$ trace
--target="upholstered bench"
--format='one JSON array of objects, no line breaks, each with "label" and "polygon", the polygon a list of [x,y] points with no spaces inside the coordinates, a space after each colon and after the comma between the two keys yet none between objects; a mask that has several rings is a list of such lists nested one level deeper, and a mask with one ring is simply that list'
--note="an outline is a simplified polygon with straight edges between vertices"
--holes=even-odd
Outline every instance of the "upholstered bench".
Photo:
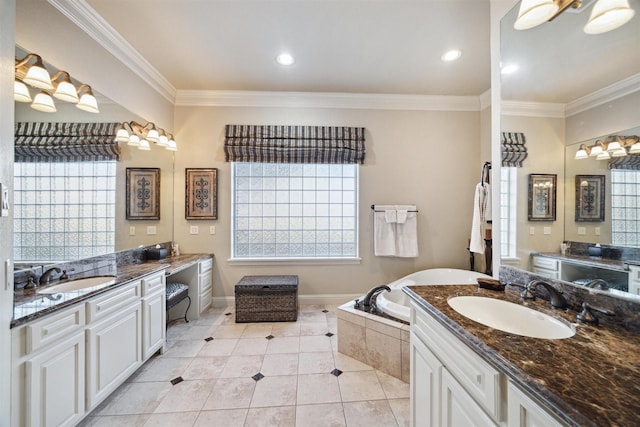
[{"label": "upholstered bench", "polygon": [[166,283],[166,300],[167,322],[169,321],[168,311],[179,303],[185,299],[188,299],[188,305],[185,311],[184,318],[185,322],[189,322],[187,318],[187,312],[190,307],[191,303],[191,299],[188,294],[189,288],[187,285],[180,283]]}]

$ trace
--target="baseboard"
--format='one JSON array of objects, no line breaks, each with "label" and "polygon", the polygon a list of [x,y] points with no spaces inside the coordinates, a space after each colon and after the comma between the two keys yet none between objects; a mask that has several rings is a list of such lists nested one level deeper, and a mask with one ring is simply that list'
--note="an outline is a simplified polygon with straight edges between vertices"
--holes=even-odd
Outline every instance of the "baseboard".
[{"label": "baseboard", "polygon": [[[361,294],[320,294],[318,295],[298,295],[298,301],[300,305],[341,305],[348,301],[361,297]],[[218,308],[225,307],[231,307],[235,306],[235,297],[231,296],[227,296],[225,297],[213,297],[213,306]]]}]

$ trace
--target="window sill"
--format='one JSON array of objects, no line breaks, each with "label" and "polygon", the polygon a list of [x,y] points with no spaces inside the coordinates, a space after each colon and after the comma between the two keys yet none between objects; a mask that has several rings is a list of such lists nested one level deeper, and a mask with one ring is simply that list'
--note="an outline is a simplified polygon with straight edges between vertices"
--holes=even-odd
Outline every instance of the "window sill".
[{"label": "window sill", "polygon": [[351,265],[360,264],[362,260],[360,257],[355,257],[351,258],[231,258],[227,259],[228,265]]}]

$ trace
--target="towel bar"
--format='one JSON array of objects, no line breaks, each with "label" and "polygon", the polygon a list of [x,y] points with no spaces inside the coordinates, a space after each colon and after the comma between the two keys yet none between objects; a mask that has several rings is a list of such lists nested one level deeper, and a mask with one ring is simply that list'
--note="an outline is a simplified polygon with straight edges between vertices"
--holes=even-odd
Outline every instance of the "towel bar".
[{"label": "towel bar", "polygon": [[[375,210],[375,206],[377,205],[373,204],[372,203],[371,208],[374,212],[385,212],[383,211]],[[406,212],[412,212],[416,213],[420,211],[416,210],[409,210]]]}]

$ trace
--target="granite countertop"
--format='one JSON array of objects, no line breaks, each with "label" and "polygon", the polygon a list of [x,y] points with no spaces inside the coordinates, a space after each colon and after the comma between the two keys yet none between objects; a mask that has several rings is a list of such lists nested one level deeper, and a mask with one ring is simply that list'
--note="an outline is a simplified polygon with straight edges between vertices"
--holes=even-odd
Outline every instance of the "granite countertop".
[{"label": "granite countertop", "polygon": [[[551,310],[548,300],[522,301],[518,292],[511,290],[501,292],[479,289],[474,285],[445,285],[441,286],[411,286],[402,288],[417,304],[487,361],[544,404],[555,414],[570,425],[581,426],[630,426],[640,424],[640,336],[625,329],[612,326],[597,327],[576,323],[576,312],[568,310]],[[576,330],[574,337],[558,340],[550,340],[531,338],[506,333],[477,323],[457,313],[447,303],[448,298],[461,295],[486,296],[525,305],[554,316],[563,318],[572,323]]]},{"label": "granite countertop", "polygon": [[102,266],[92,274],[70,275],[69,281],[91,276],[115,276],[113,283],[104,286],[48,295],[38,293],[39,290],[66,282],[67,281],[53,280],[48,286],[41,286],[33,290],[18,290],[14,292],[14,305],[13,318],[11,324],[12,328],[34,320],[120,286],[145,275],[155,273],[164,270],[166,275],[174,274],[191,266],[201,260],[212,256],[208,254],[187,254],[169,257],[162,260],[150,260],[145,262],[120,265],[113,264],[106,266]]},{"label": "granite countertop", "polygon": [[535,252],[531,254],[551,258],[558,259],[565,262],[571,262],[594,267],[620,271],[629,271],[625,264],[636,264],[639,262],[634,260],[627,261],[598,257],[594,257],[586,255],[579,255],[569,254],[563,255],[560,253],[539,253]]}]

